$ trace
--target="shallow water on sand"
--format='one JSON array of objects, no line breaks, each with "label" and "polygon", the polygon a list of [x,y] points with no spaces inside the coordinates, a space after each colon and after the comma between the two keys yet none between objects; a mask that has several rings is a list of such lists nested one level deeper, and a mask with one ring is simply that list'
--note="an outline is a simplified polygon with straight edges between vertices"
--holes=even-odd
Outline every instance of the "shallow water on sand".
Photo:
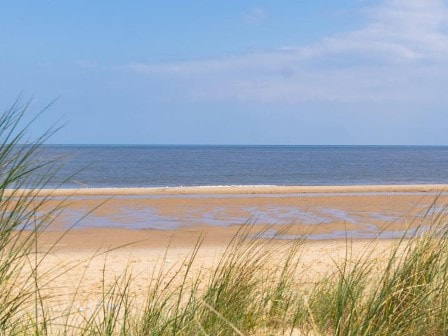
[{"label": "shallow water on sand", "polygon": [[[405,194],[373,194],[372,195],[340,194],[336,196],[321,195],[313,197],[284,195],[280,197],[276,195],[228,197],[227,196],[206,198],[191,197],[184,195],[164,197],[118,196],[111,199],[96,209],[107,197],[79,197],[73,198],[58,222],[60,228],[66,228],[81,219],[76,228],[80,229],[93,228],[118,228],[144,230],[171,230],[192,227],[226,227],[243,224],[248,220],[256,224],[270,226],[275,230],[290,226],[296,226],[311,234],[310,239],[329,239],[345,237],[358,238],[366,238],[378,235],[383,238],[392,238],[402,235],[409,225],[421,221],[434,199],[433,195]],[[432,214],[439,213],[445,210],[444,202],[448,201],[448,194],[440,197],[440,204],[432,206]],[[91,209],[95,209],[86,218],[82,219]]]}]

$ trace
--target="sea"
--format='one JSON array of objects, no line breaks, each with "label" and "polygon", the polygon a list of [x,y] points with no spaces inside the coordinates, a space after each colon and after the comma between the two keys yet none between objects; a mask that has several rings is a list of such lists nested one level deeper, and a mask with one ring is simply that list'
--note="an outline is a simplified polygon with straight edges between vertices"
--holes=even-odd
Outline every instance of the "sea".
[{"label": "sea", "polygon": [[267,146],[193,145],[45,145],[40,154],[41,159],[57,159],[61,163],[61,167],[49,187],[70,188],[76,187],[91,188],[150,187],[270,185],[288,186],[293,185],[364,185],[387,184],[393,185],[410,184],[448,184],[448,146]]}]

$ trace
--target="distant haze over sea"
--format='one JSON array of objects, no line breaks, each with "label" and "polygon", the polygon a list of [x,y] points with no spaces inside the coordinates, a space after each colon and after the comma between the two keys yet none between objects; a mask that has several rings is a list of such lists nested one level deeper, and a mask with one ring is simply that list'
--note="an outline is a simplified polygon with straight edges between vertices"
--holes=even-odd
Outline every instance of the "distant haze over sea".
[{"label": "distant haze over sea", "polygon": [[161,145],[45,145],[42,152],[43,158],[63,157],[64,168],[57,175],[54,187],[65,178],[79,171],[75,178],[61,184],[62,188],[85,187],[93,188],[104,187],[154,187],[177,186],[242,185],[361,185],[384,184],[448,184],[448,146],[271,146],[231,146]]}]

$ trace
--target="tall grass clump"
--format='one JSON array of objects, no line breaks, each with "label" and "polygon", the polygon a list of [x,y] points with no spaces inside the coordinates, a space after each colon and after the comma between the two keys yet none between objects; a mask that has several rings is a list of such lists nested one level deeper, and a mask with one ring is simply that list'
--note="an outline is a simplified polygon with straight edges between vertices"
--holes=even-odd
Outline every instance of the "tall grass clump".
[{"label": "tall grass clump", "polygon": [[[184,263],[184,269],[177,271],[169,277],[160,271],[151,286],[144,310],[138,314],[138,319],[134,321],[133,335],[249,335],[259,330],[281,332],[291,329],[291,323],[296,315],[297,294],[293,287],[294,272],[297,266],[300,239],[293,246],[282,244],[272,249],[267,247],[273,241],[260,240],[258,235],[253,232],[253,225],[248,223],[240,229],[207,277],[205,281],[200,280],[201,271],[196,274],[192,272],[192,267],[201,245],[201,239]],[[281,253],[286,257],[276,265],[271,265],[271,259],[276,252]],[[166,286],[161,285],[163,278],[168,279]]]},{"label": "tall grass clump", "polygon": [[308,323],[319,334],[330,335],[447,335],[448,303],[448,239],[446,235],[446,216],[437,216],[426,218],[413,238],[403,238],[395,243],[396,245],[385,259],[385,266],[374,272],[374,264],[364,256],[351,264],[346,258],[336,272],[315,286],[313,294],[310,298],[308,316]]},{"label": "tall grass clump", "polygon": [[[25,120],[25,113],[29,104],[21,104],[19,99],[0,115],[0,332],[5,335],[12,335],[18,332],[24,332],[25,314],[33,313],[33,327],[37,328],[42,312],[37,284],[38,274],[37,267],[40,260],[35,252],[37,235],[49,224],[60,209],[56,206],[52,209],[44,209],[49,197],[38,197],[38,191],[46,187],[57,171],[56,160],[41,160],[39,153],[42,144],[54,133],[55,129],[51,130],[34,140],[30,140],[27,136],[27,132],[29,125]],[[34,307],[25,313],[25,308]],[[25,268],[31,271],[23,274]]]}]

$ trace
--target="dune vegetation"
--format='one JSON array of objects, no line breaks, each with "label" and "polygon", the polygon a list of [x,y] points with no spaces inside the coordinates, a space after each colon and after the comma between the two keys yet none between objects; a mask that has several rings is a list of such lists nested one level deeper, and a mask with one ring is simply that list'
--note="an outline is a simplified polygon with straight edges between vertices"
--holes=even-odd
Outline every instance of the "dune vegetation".
[{"label": "dune vegetation", "polygon": [[[302,284],[298,273],[303,239],[284,241],[274,250],[265,247],[277,238],[264,239],[252,233],[253,223],[244,224],[206,280],[193,273],[191,267],[201,246],[201,238],[179,270],[169,273],[162,267],[156,268],[143,299],[131,291],[132,269],[110,282],[104,281],[101,296],[94,309],[87,312],[75,308],[76,290],[63,310],[52,307],[53,298],[47,295],[45,289],[62,270],[41,271],[41,266],[52,249],[42,252],[37,250],[38,237],[63,209],[59,207],[49,210],[44,206],[50,197],[37,197],[35,191],[47,187],[58,168],[58,159],[43,161],[38,152],[53,130],[33,141],[27,138],[27,124],[23,124],[26,107],[17,102],[0,117],[0,328],[1,335],[289,335],[448,335],[448,239],[445,233],[446,219],[443,214],[429,214],[418,224],[421,229],[413,239],[398,239],[386,261],[380,267],[364,255],[354,259],[348,251],[344,261],[336,265],[338,269],[312,284]],[[280,262],[272,257],[276,252],[284,255]]]}]

